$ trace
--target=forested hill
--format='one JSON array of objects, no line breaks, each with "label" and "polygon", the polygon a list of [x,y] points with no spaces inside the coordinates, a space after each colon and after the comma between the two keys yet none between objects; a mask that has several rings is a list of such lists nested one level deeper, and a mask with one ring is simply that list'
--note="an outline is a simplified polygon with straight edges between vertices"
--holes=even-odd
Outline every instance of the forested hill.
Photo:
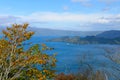
[{"label": "forested hill", "polygon": [[96,35],[96,37],[104,38],[109,39],[120,38],[120,30],[112,30],[110,31],[106,31],[100,34]]},{"label": "forested hill", "polygon": [[95,36],[90,36],[82,37],[78,36],[72,37],[67,36],[59,38],[52,39],[50,40],[46,40],[49,41],[62,42],[66,42],[80,44],[120,44],[120,31],[114,31],[116,30],[112,31],[114,30],[110,31],[106,31]]}]

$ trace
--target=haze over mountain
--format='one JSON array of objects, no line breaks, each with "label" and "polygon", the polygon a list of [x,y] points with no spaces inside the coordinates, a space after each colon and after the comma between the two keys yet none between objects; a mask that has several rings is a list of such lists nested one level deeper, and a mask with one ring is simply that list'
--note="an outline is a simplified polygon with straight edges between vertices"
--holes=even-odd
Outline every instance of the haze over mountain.
[{"label": "haze over mountain", "polygon": [[[34,31],[35,32],[35,36],[83,36],[81,37],[88,36],[94,36],[102,32],[103,31],[77,31],[63,30],[58,30],[52,29],[42,28],[28,27],[28,30]],[[2,34],[2,30],[6,28],[7,27],[0,27],[0,34]]]},{"label": "haze over mountain", "polygon": [[94,36],[102,32],[103,31],[77,31],[63,30],[58,30],[52,29],[38,28],[32,28],[31,26],[30,30],[34,31],[36,36],[83,36],[81,37],[88,36]]}]

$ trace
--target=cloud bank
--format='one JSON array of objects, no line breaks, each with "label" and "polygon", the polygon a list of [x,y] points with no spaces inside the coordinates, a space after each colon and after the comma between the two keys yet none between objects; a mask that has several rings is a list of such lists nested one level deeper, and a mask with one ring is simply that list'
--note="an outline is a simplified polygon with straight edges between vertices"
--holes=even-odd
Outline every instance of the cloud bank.
[{"label": "cloud bank", "polygon": [[105,30],[116,29],[120,29],[120,14],[115,15],[111,14],[84,14],[68,13],[63,13],[47,12],[36,12],[38,13],[33,13],[26,16],[20,15],[16,16],[10,15],[0,15],[0,25],[3,26],[10,25],[14,23],[23,23],[27,22],[31,24],[31,26],[41,27],[50,28],[59,29],[76,30],[81,30],[85,31],[94,30]]}]

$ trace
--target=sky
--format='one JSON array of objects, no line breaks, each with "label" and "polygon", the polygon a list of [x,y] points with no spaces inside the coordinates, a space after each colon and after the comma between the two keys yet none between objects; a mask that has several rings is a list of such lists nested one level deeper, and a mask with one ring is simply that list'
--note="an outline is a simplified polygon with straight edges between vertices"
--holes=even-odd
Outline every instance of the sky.
[{"label": "sky", "polygon": [[82,31],[95,31],[114,30],[120,30],[120,0],[0,0],[0,26],[10,26],[10,25],[15,23],[19,24],[28,23],[31,27],[44,28],[54,29],[63,30]]}]

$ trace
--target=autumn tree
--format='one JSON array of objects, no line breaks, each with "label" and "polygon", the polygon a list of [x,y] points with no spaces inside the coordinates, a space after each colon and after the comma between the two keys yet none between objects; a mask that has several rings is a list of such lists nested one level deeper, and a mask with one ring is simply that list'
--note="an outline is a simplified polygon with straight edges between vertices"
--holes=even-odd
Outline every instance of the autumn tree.
[{"label": "autumn tree", "polygon": [[55,70],[53,69],[55,66],[56,60],[54,55],[51,56],[45,53],[45,50],[48,50],[48,46],[47,48],[45,44],[40,45],[36,44],[32,46],[28,49],[26,50],[24,45],[23,43],[27,40],[28,40],[33,36],[34,32],[30,31],[27,30],[28,26],[28,24],[18,25],[20,24],[14,24],[10,27],[6,27],[8,28],[5,30],[3,30],[4,37],[0,39],[0,80],[43,80],[52,79],[55,75]]}]

